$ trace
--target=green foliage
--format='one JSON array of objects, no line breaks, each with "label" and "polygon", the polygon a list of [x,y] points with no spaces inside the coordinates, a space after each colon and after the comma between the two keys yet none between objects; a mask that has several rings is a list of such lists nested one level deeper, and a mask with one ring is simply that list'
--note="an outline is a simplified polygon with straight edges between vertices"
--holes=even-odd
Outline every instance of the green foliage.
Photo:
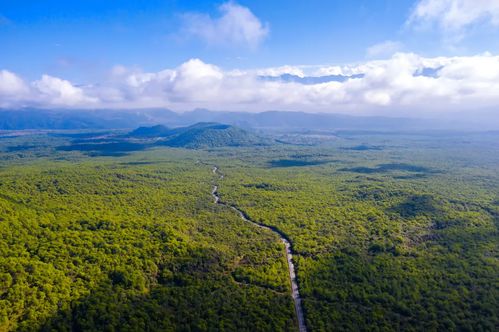
[{"label": "green foliage", "polygon": [[295,323],[282,246],[277,237],[243,222],[233,211],[214,205],[210,194],[212,175],[209,167],[195,162],[193,154],[161,150],[161,154],[152,152],[136,159],[101,159],[66,162],[41,161],[16,166],[12,165],[0,170],[0,330],[93,330],[97,331],[178,330],[294,330]]},{"label": "green foliage", "polygon": [[163,143],[168,146],[177,147],[192,148],[194,149],[233,146],[251,146],[265,143],[262,139],[242,129],[233,126],[209,123],[202,123],[186,128],[186,130]]},{"label": "green foliage", "polygon": [[[220,160],[217,164],[226,171],[223,183],[218,187],[222,199],[243,209],[252,219],[278,228],[288,236],[296,252],[298,275],[308,327],[313,331],[330,330],[431,330],[465,330],[494,331],[499,325],[499,296],[497,280],[499,273],[498,238],[499,210],[496,202],[499,195],[499,149],[493,145],[480,145],[454,154],[453,148],[464,150],[464,146],[451,147],[442,143],[435,147],[433,142],[407,142],[400,148],[401,140],[397,137],[396,147],[390,149],[362,151],[322,147],[314,148],[238,152],[239,162]],[[292,160],[301,161],[276,167],[274,160]]]},{"label": "green foliage", "polygon": [[[222,200],[237,206],[255,221],[274,227],[291,239],[307,325],[311,331],[373,330],[436,331],[458,330],[495,331],[499,325],[498,245],[499,203],[499,147],[496,140],[440,138],[438,142],[421,137],[355,136],[320,147],[275,146],[217,149],[206,151],[159,148],[119,157],[88,157],[77,151],[58,151],[54,149],[80,133],[69,136],[44,135],[3,139],[0,143],[0,330],[169,331],[280,331],[297,329],[283,247],[276,235],[241,220],[234,211],[214,204],[210,193],[215,180]],[[226,176],[220,181],[211,173],[211,166],[217,164]],[[367,142],[376,149],[350,148]]]}]

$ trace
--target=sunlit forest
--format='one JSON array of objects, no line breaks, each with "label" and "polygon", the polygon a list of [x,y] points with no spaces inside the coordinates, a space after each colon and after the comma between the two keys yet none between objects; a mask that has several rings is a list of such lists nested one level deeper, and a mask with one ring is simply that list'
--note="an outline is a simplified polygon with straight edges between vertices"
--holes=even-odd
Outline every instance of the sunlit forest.
[{"label": "sunlit forest", "polygon": [[[67,143],[69,135],[35,135],[1,138],[0,189],[0,331],[293,331],[297,329],[284,248],[276,234],[244,222],[234,211],[213,203],[212,186],[217,183],[221,199],[245,212],[253,221],[279,229],[291,241],[307,327],[310,331],[355,330],[494,331],[498,326],[498,298],[499,146],[494,135],[447,136],[346,134],[336,141],[316,146],[271,145],[267,146],[195,150],[161,147],[111,156],[93,155],[85,151],[66,151],[56,148]],[[225,175],[221,180],[211,170],[216,164]]]},{"label": "sunlit forest", "polygon": [[312,1],[266,0],[70,0],[0,0],[0,332],[499,332],[499,0],[316,0]]}]

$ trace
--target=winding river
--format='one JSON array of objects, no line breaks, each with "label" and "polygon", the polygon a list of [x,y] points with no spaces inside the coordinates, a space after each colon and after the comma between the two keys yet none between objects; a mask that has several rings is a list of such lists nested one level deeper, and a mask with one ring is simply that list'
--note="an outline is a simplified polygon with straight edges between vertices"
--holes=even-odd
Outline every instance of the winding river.
[{"label": "winding river", "polygon": [[[237,212],[240,217],[245,221],[248,222],[257,227],[268,230],[278,235],[285,246],[287,263],[288,265],[289,277],[291,285],[292,296],[297,317],[298,323],[299,332],[306,332],[307,330],[305,323],[304,315],[302,305],[302,300],[300,296],[293,260],[293,254],[290,242],[282,232],[275,228],[257,223],[253,221],[243,212],[236,207],[228,204],[221,201],[218,191],[218,184],[213,184],[212,195],[216,204],[228,207]],[[214,174],[219,176],[219,180],[223,179],[224,176],[215,165],[212,170]]]}]

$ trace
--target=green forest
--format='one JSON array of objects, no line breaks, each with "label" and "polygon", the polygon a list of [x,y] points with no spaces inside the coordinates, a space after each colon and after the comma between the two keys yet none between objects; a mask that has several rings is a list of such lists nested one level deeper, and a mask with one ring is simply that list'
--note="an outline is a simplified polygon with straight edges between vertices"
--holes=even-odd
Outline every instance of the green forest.
[{"label": "green forest", "polygon": [[[447,136],[346,134],[340,139],[317,146],[278,144],[250,147],[210,148],[202,150],[162,147],[113,155],[99,155],[57,147],[67,144],[69,136],[42,134],[0,138],[0,331],[297,331],[297,321],[290,288],[284,247],[276,234],[243,221],[235,211],[214,203],[211,194],[214,183],[222,200],[244,212],[251,220],[280,230],[291,241],[307,328],[312,331],[496,331],[499,327],[499,166],[499,146],[496,135]],[[215,164],[224,174],[223,180],[211,172]]]}]

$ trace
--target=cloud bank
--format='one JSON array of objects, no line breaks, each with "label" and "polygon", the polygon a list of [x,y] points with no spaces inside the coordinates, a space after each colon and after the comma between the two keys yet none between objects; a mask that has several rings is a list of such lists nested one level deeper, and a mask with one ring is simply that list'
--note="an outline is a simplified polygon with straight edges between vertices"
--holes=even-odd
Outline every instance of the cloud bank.
[{"label": "cloud bank", "polygon": [[[499,56],[488,53],[469,57],[449,57],[427,58],[411,53],[398,53],[388,59],[341,66],[314,66],[298,67],[288,66],[250,70],[225,70],[215,65],[206,63],[198,59],[190,59],[177,67],[156,72],[144,72],[138,69],[118,66],[111,70],[111,78],[104,81],[80,86],[60,78],[44,75],[38,80],[29,83],[11,71],[0,70],[0,107],[21,107],[26,106],[68,108],[128,108],[165,107],[177,110],[187,110],[198,107],[222,110],[257,111],[275,109],[357,114],[390,113],[396,115],[402,112],[411,112],[416,115],[440,112],[456,112],[499,107]],[[290,76],[303,78],[290,80]]]}]

